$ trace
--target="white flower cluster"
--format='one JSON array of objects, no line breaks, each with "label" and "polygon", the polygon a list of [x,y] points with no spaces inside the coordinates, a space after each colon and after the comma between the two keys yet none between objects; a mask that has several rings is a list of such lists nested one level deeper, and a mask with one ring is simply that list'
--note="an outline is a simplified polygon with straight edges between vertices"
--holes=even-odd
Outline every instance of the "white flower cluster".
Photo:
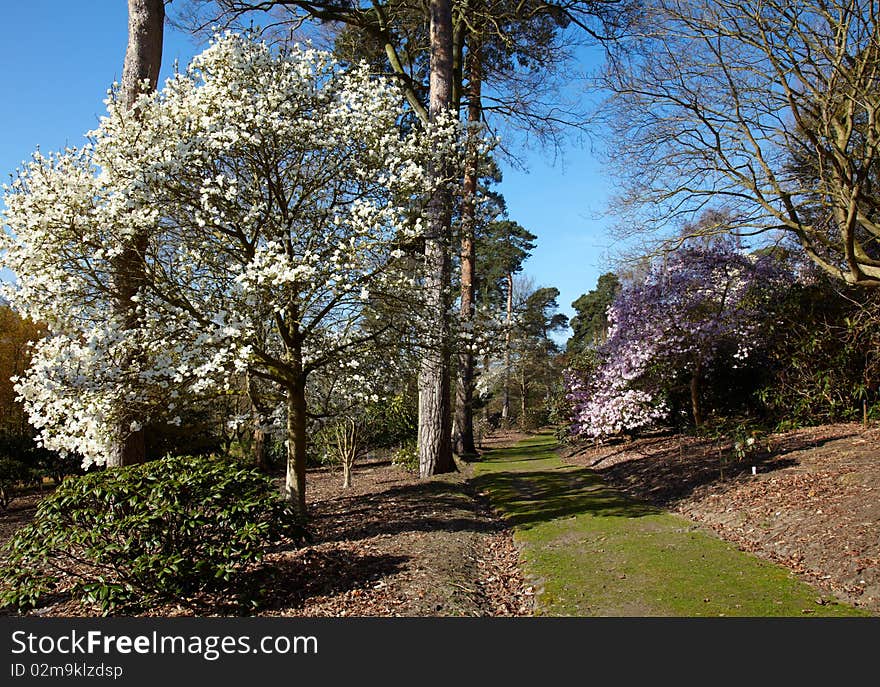
[{"label": "white flower cluster", "polygon": [[[402,95],[394,83],[373,77],[365,66],[343,70],[328,53],[298,46],[279,52],[247,38],[226,33],[157,93],[142,96],[134,113],[122,109],[111,92],[107,113],[88,146],[49,157],[36,155],[6,190],[1,266],[14,271],[18,281],[3,294],[20,313],[47,324],[53,334],[35,349],[32,367],[16,387],[45,445],[82,454],[87,462],[102,463],[115,439],[113,419],[122,406],[146,422],[159,417],[176,418],[186,396],[229,387],[231,378],[249,369],[280,386],[356,355],[364,342],[364,316],[377,294],[418,284],[405,262],[404,245],[422,231],[421,206],[430,191],[425,161],[438,154],[456,159],[458,143],[450,122],[428,132],[401,133]],[[138,286],[130,305],[119,302],[120,263],[126,259]],[[361,390],[374,398],[372,385],[364,383]]]}]

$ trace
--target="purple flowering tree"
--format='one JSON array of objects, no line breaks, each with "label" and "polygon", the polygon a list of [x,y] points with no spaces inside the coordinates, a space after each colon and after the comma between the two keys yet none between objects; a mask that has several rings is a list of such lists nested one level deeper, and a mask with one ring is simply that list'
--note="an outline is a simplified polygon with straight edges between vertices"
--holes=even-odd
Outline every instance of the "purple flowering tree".
[{"label": "purple flowering tree", "polygon": [[688,378],[691,417],[696,426],[703,424],[702,387],[706,376],[723,350],[733,357],[734,364],[744,361],[760,346],[761,323],[766,320],[766,305],[773,291],[790,282],[789,272],[773,257],[748,255],[722,244],[705,247],[685,247],[653,265],[644,281],[624,286],[608,310],[610,327],[607,341],[598,349],[595,367],[586,373],[573,371],[566,373],[567,396],[573,410],[572,430],[575,434],[597,439],[640,430],[667,420],[670,412],[665,393],[672,379]]}]

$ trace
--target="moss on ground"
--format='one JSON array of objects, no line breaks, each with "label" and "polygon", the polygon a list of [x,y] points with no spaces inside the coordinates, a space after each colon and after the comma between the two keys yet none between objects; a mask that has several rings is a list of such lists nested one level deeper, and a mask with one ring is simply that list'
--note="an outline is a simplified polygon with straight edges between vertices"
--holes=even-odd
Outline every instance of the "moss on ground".
[{"label": "moss on ground", "polygon": [[632,500],[604,484],[593,470],[565,465],[555,453],[556,441],[551,433],[531,437],[510,448],[493,450],[474,466],[474,487],[487,494],[493,504],[514,527],[526,575],[536,587],[536,614],[550,616],[641,616],[690,617],[703,616],[858,616],[870,614],[823,596],[787,570],[739,550],[689,520]]}]

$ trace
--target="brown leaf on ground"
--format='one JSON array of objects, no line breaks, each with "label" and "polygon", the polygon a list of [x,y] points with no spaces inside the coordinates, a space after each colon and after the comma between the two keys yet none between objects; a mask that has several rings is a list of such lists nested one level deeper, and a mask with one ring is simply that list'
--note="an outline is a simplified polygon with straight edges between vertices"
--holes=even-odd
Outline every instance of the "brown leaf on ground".
[{"label": "brown leaf on ground", "polygon": [[[343,490],[341,471],[318,469],[309,471],[307,493],[311,516],[312,543],[304,548],[271,552],[264,564],[239,576],[236,587],[259,599],[257,607],[243,607],[227,596],[208,596],[144,610],[142,616],[217,615],[314,616],[518,616],[531,614],[534,603],[520,572],[518,554],[511,531],[490,509],[484,497],[473,492],[467,481],[469,466],[462,463],[460,472],[423,481],[387,460],[373,459],[355,466],[353,487]],[[15,501],[11,510],[0,515],[0,540],[4,540],[32,517],[40,495]],[[61,596],[32,614],[46,616],[90,616],[99,612]],[[482,447],[509,445],[526,435],[506,431],[485,439]]]}]

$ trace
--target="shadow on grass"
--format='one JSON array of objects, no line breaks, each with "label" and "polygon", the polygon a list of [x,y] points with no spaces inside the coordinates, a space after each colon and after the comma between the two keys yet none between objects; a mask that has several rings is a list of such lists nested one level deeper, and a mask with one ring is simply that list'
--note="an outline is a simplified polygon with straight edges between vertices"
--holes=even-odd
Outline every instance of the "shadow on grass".
[{"label": "shadow on grass", "polygon": [[510,446],[506,448],[494,448],[487,452],[482,462],[501,463],[514,463],[544,460],[553,460],[557,455],[552,451],[553,445],[547,443],[547,438],[539,440],[527,439],[514,446]]},{"label": "shadow on grass", "polygon": [[[473,479],[472,483],[478,491],[488,493],[492,502],[503,511],[508,524],[519,526],[528,526],[556,519],[587,514],[599,517],[615,517],[636,518],[661,513],[658,509],[646,504],[632,501],[613,489],[603,484],[600,478],[588,469],[571,469],[567,470],[522,472],[502,472],[485,474]],[[542,449],[546,458],[546,446]]]}]

